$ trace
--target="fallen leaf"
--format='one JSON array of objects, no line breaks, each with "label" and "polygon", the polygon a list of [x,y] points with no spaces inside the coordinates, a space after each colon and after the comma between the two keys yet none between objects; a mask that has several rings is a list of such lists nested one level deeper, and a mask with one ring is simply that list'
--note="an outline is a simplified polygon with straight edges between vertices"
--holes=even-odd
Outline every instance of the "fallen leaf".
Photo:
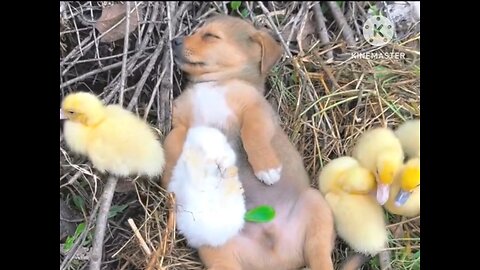
[{"label": "fallen leaf", "polygon": [[262,223],[271,221],[275,216],[275,209],[270,206],[266,205],[263,205],[259,206],[249,210],[245,215],[245,220],[249,222]]},{"label": "fallen leaf", "polygon": [[241,5],[241,1],[231,1],[230,3],[230,7],[234,10],[238,10],[238,9]]},{"label": "fallen leaf", "polygon": [[[124,18],[123,22],[122,22],[103,36],[100,40],[102,42],[112,42],[121,39],[125,37],[126,23],[126,4],[117,4],[103,8],[101,17],[96,21],[95,28],[102,34],[106,32],[113,27],[118,23]],[[129,25],[129,33],[133,32],[137,27],[139,23],[139,18],[140,12],[134,10],[130,12]],[[133,4],[131,9],[134,9]]]}]

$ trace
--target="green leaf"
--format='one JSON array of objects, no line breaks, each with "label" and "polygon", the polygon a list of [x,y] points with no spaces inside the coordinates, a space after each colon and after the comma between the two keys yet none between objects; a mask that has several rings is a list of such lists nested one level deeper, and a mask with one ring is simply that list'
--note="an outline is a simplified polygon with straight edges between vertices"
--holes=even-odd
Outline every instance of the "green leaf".
[{"label": "green leaf", "polygon": [[261,205],[252,209],[251,209],[245,214],[244,219],[249,222],[262,223],[268,222],[272,220],[275,216],[275,209],[270,206],[266,205]]},{"label": "green leaf", "polygon": [[380,11],[377,7],[376,5],[371,5],[367,12],[369,14],[373,16],[377,16],[380,15]]},{"label": "green leaf", "polygon": [[298,76],[294,73],[292,73],[290,77],[291,82],[292,81],[296,84],[298,84]]},{"label": "green leaf", "polygon": [[249,11],[247,9],[243,9],[241,13],[241,14],[243,18],[247,18],[248,14],[249,16]]},{"label": "green leaf", "polygon": [[64,251],[68,252],[71,248],[73,245],[75,238],[71,236],[68,236],[65,242],[63,247]]},{"label": "green leaf", "polygon": [[78,223],[74,236],[76,238],[78,238],[83,231],[84,231],[86,226],[85,223],[80,223],[79,225]]},{"label": "green leaf", "polygon": [[79,210],[83,210],[84,208],[84,203],[85,205],[83,198],[81,196],[77,195],[73,196],[72,200],[74,204]]},{"label": "green leaf", "polygon": [[70,250],[76,240],[82,233],[85,229],[86,228],[85,223],[82,223],[78,224],[75,232],[73,236],[68,236],[64,244],[64,250],[66,251]]},{"label": "green leaf", "polygon": [[415,75],[420,76],[420,67],[416,65],[413,67],[413,71]]},{"label": "green leaf", "polygon": [[238,10],[241,5],[241,1],[231,1],[230,4],[230,8],[231,6],[232,10]]},{"label": "green leaf", "polygon": [[128,206],[129,205],[126,204],[122,205],[116,205],[112,206],[109,212],[109,216],[107,217],[111,218],[117,215],[118,214],[123,212]]},{"label": "green leaf", "polygon": [[374,77],[377,79],[385,79],[387,77],[391,74],[391,72],[387,67],[381,66],[375,66],[374,69]]},{"label": "green leaf", "polygon": [[412,256],[413,262],[412,268],[410,269],[415,270],[420,270],[420,250],[418,251]]}]

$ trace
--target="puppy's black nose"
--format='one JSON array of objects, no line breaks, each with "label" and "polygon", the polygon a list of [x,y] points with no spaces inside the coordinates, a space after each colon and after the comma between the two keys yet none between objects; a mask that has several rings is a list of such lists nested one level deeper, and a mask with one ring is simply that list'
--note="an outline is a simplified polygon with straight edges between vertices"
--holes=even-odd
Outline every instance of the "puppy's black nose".
[{"label": "puppy's black nose", "polygon": [[174,38],[172,41],[172,46],[175,47],[181,46],[183,43],[183,37],[176,37],[178,38]]}]

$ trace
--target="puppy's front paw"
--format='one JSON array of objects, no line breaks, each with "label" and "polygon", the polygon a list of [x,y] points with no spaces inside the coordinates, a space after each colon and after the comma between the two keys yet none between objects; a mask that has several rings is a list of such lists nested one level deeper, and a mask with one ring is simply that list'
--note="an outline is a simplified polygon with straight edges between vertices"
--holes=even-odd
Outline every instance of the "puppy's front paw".
[{"label": "puppy's front paw", "polygon": [[271,185],[279,181],[281,176],[282,167],[281,166],[273,169],[271,169],[265,170],[257,172],[255,174],[258,179],[267,185]]}]

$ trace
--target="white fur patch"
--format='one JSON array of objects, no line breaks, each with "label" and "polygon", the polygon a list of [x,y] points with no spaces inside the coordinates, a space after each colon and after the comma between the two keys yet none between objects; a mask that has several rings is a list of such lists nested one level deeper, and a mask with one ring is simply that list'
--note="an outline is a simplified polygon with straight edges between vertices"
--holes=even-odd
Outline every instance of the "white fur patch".
[{"label": "white fur patch", "polygon": [[274,169],[270,169],[265,171],[261,171],[255,174],[257,178],[267,185],[272,185],[280,180],[282,167],[281,166],[279,167]]},{"label": "white fur patch", "polygon": [[226,88],[219,86],[212,82],[204,82],[195,84],[192,90],[193,92],[192,98],[194,99],[192,102],[193,106],[194,126],[198,126],[203,125],[208,126],[223,127],[227,121],[228,117],[233,116],[233,114],[227,103],[225,98]]},{"label": "white fur patch", "polygon": [[244,215],[246,211],[242,187],[236,172],[227,176],[227,171],[235,167],[236,157],[225,136],[218,129],[206,127],[195,127],[189,129],[182,153],[173,172],[172,177],[168,190],[175,193],[177,206],[177,226],[180,233],[186,237],[188,245],[197,248],[203,245],[220,246],[234,236],[244,227]]}]

